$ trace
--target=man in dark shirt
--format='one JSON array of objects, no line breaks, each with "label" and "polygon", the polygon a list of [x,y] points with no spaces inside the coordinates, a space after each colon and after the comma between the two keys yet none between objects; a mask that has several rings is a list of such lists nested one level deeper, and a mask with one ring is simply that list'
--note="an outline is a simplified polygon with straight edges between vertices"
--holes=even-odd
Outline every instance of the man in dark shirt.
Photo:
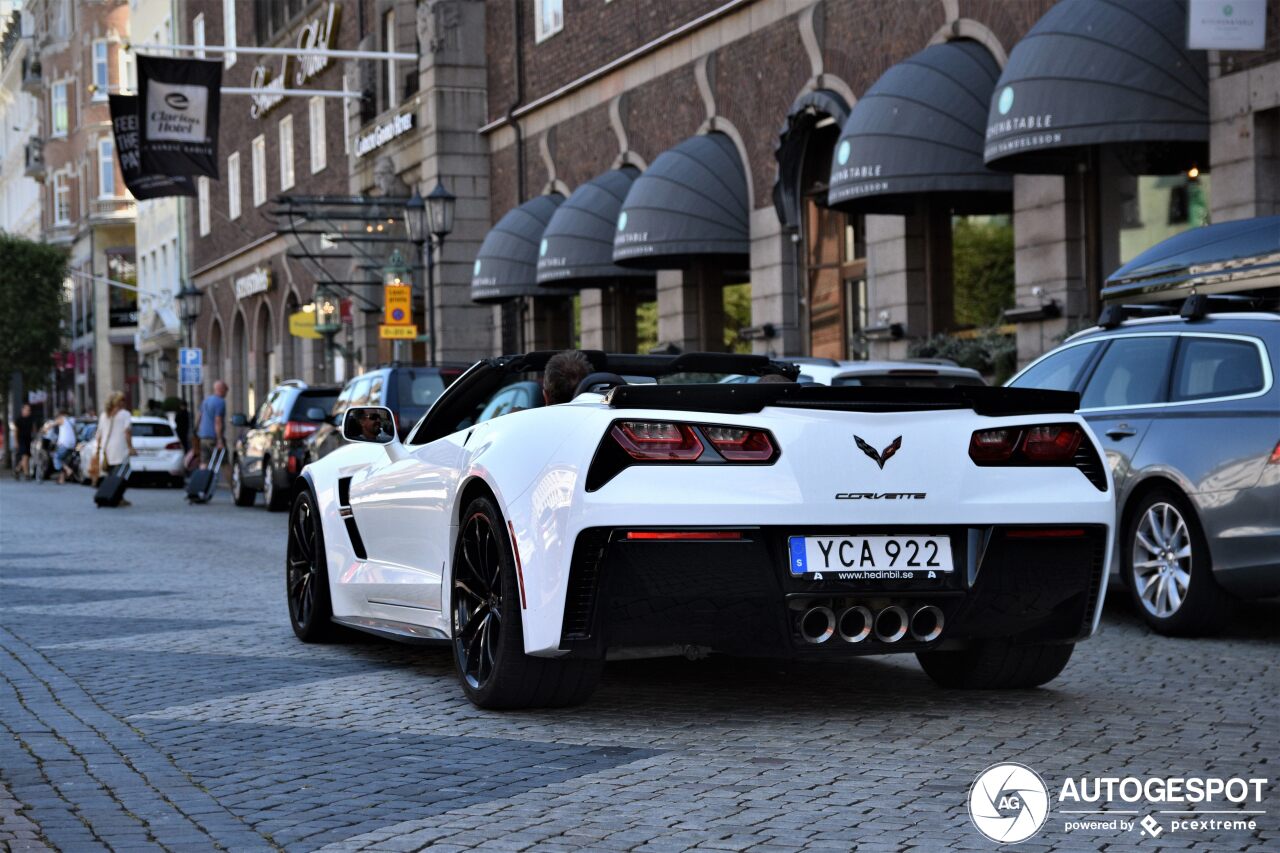
[{"label": "man in dark shirt", "polygon": [[185,399],[179,402],[177,410],[175,412],[175,429],[178,435],[179,440],[185,453],[190,450],[190,436],[191,428],[190,413]]},{"label": "man in dark shirt", "polygon": [[17,448],[18,462],[14,469],[15,479],[29,477],[30,454],[35,426],[35,422],[30,405],[24,404],[21,409],[21,413],[15,421],[15,435],[17,442]]}]

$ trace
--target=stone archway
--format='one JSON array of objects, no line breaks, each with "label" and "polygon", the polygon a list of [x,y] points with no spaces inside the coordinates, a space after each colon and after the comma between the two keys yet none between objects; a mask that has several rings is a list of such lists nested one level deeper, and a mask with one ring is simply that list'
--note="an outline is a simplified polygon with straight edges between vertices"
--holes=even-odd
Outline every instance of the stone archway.
[{"label": "stone archway", "polygon": [[230,344],[230,371],[228,380],[230,385],[229,399],[231,403],[229,407],[233,413],[241,413],[252,414],[250,406],[257,401],[251,398],[246,367],[248,359],[248,338],[244,313],[237,307],[232,322],[232,330]]},{"label": "stone archway", "polygon": [[259,304],[254,322],[253,345],[253,362],[251,368],[253,387],[255,394],[256,405],[260,406],[279,377],[279,367],[276,359],[270,307],[264,298]]}]

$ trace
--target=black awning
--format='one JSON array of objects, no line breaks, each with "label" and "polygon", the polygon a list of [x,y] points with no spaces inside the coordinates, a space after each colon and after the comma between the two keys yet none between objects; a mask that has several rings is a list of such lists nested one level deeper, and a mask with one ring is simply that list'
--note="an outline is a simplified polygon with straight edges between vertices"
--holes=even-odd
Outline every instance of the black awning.
[{"label": "black awning", "polygon": [[1197,292],[1212,293],[1236,292],[1280,286],[1280,215],[1221,223],[1195,228],[1169,238],[1140,254],[1111,275],[1101,291],[1105,301],[1158,301],[1181,298],[1194,288]]},{"label": "black awning", "polygon": [[842,95],[826,89],[818,89],[803,94],[794,101],[778,134],[774,154],[779,168],[772,195],[775,209],[784,228],[798,228],[802,219],[802,201],[805,161],[817,134],[838,132],[847,120],[849,113],[848,103]]},{"label": "black awning", "polygon": [[726,135],[716,132],[693,137],[660,154],[633,183],[621,208],[613,241],[613,259],[617,264],[652,269],[680,268],[696,260],[717,261],[736,268],[747,268],[749,256],[749,205],[745,169],[734,144]]},{"label": "black awning", "polygon": [[893,66],[879,78],[853,108],[837,143],[832,162],[827,205],[851,212],[910,213],[920,193],[943,197],[955,208],[966,213],[1009,211],[1011,207],[1012,177],[990,170],[983,164],[982,151],[988,104],[1001,70],[987,49],[976,42],[962,39],[934,45]]},{"label": "black awning", "polygon": [[1050,8],[1012,51],[989,105],[984,161],[993,168],[1022,173],[1066,174],[1074,169],[1092,145],[1112,146],[1133,173],[1169,174],[1207,163],[1208,129],[1207,53],[1186,49],[1187,0],[1063,0]]},{"label": "black awning", "polygon": [[542,286],[585,288],[609,286],[630,278],[638,285],[652,285],[653,272],[613,264],[613,243],[620,209],[640,171],[630,165],[604,173],[578,187],[554,213],[542,235],[537,264],[537,283]]},{"label": "black awning", "polygon": [[536,281],[536,263],[543,232],[552,215],[565,199],[560,193],[536,197],[510,210],[490,229],[481,246],[474,265],[471,286],[472,302],[493,303],[529,295],[549,295],[548,289],[538,287]]}]

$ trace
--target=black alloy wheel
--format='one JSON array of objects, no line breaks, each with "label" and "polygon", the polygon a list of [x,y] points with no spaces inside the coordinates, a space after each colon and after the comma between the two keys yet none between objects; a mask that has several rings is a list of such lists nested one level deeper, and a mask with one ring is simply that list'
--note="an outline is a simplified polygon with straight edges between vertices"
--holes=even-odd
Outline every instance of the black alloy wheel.
[{"label": "black alloy wheel", "polygon": [[453,579],[453,615],[455,652],[461,677],[474,690],[483,690],[493,672],[497,648],[502,632],[502,606],[501,561],[492,518],[482,510],[470,514],[464,525],[459,541],[459,556]]},{"label": "black alloy wheel", "polygon": [[480,708],[503,709],[568,706],[584,702],[596,688],[603,661],[537,657],[524,654],[522,604],[516,573],[514,551],[505,523],[491,499],[483,497],[473,500],[462,514],[463,522],[456,545],[451,584],[451,622],[455,663],[461,685],[469,700]]},{"label": "black alloy wheel", "polygon": [[286,562],[286,592],[291,624],[295,635],[304,642],[324,642],[334,639],[337,630],[331,620],[332,612],[325,559],[323,533],[313,497],[308,491],[302,491],[295,500],[290,514]]}]

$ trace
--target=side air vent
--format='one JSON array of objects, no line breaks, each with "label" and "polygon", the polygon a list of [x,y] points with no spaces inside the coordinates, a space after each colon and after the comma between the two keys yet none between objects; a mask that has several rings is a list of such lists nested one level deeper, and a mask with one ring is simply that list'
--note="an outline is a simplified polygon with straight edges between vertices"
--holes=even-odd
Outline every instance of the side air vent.
[{"label": "side air vent", "polygon": [[344,522],[352,548],[353,552],[357,558],[363,560],[367,559],[367,553],[350,505],[350,477],[339,479],[337,484],[338,490],[339,513]]},{"label": "side air vent", "polygon": [[607,537],[603,530],[584,530],[579,536],[574,551],[566,597],[562,627],[562,639],[567,641],[591,638],[600,582],[600,567],[607,545]]},{"label": "side air vent", "polygon": [[1107,491],[1106,471],[1096,449],[1091,442],[1086,439],[1081,444],[1073,458],[1073,463],[1099,491]]}]

